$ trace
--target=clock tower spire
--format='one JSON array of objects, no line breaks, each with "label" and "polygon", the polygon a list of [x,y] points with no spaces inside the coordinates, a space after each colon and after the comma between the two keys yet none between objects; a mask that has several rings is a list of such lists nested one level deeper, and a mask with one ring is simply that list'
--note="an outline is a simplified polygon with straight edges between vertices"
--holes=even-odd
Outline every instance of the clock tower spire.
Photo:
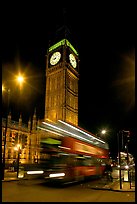
[{"label": "clock tower spire", "polygon": [[[78,125],[78,91],[79,69],[79,55],[77,51],[72,44],[68,40],[65,34],[65,37],[58,41],[57,41],[48,48],[46,58],[46,85],[45,106],[45,120],[48,119],[52,121],[62,120],[66,122],[69,122],[75,125]],[[63,27],[62,27],[61,29],[67,29]]]}]

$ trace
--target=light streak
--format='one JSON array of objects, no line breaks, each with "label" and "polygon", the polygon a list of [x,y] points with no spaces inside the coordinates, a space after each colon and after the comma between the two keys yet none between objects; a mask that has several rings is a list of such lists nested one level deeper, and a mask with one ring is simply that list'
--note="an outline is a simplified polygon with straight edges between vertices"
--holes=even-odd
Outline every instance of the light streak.
[{"label": "light streak", "polygon": [[70,150],[70,148],[62,146],[58,146],[59,148],[66,149]]},{"label": "light streak", "polygon": [[87,133],[69,124],[60,120],[57,120],[60,122],[78,131],[85,134],[86,135],[90,137],[103,143],[105,143],[105,142]]},{"label": "light streak", "polygon": [[41,170],[38,171],[27,171],[27,174],[43,174],[45,172]]},{"label": "light streak", "polygon": [[49,130],[45,128],[44,128],[38,126],[39,129],[50,132],[51,133],[61,136],[65,137],[61,134],[50,130]]},{"label": "light streak", "polygon": [[78,138],[89,142],[90,144],[91,142],[94,143],[92,141],[80,136],[70,132],[63,129],[47,123],[46,122],[42,122],[42,123],[54,128],[58,130],[62,131],[71,135],[76,138]]},{"label": "light streak", "polygon": [[49,176],[50,178],[57,177],[65,176],[65,173],[56,173],[54,174],[49,174]]}]

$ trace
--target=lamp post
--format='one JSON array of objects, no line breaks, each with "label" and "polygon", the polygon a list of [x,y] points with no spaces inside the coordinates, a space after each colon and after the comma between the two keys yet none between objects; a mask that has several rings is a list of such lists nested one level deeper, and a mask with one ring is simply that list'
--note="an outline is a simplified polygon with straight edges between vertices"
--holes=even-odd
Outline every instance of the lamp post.
[{"label": "lamp post", "polygon": [[[5,130],[4,145],[3,155],[2,170],[2,180],[4,179],[5,169],[5,162],[6,148],[6,141],[7,131],[8,117],[9,111],[10,97],[10,93],[11,91],[8,87],[7,91],[4,85],[2,85],[2,92],[5,92],[6,90],[7,96],[7,104],[6,119]],[[20,73],[17,77],[17,81],[19,84],[21,89],[21,86],[24,81],[24,78]]]},{"label": "lamp post", "polygon": [[[127,131],[123,130],[123,133],[126,138],[125,137],[126,142],[126,146],[127,160],[127,165],[129,165],[129,155],[128,144],[130,135],[130,131]],[[128,170],[128,178],[127,178],[129,182],[129,168]]]},{"label": "lamp post", "polygon": [[3,163],[2,168],[2,179],[4,179],[5,169],[5,160],[6,146],[6,141],[7,131],[8,117],[9,111],[10,97],[10,89],[9,89],[6,91],[5,87],[3,85],[2,88],[2,92],[5,91],[8,93],[7,94],[7,109],[6,118],[5,131],[4,144],[3,148],[4,146],[3,155],[3,161],[2,165]]},{"label": "lamp post", "polygon": [[118,132],[120,133],[117,133],[118,147],[118,158],[119,172],[119,177],[120,185],[120,189],[122,189],[122,184],[121,171],[121,159],[120,146],[120,135],[121,131]]},{"label": "lamp post", "polygon": [[18,143],[16,147],[14,147],[14,151],[15,149],[18,153],[17,162],[17,177],[18,179],[19,169],[19,165],[20,159],[21,149],[21,145],[19,144]]}]

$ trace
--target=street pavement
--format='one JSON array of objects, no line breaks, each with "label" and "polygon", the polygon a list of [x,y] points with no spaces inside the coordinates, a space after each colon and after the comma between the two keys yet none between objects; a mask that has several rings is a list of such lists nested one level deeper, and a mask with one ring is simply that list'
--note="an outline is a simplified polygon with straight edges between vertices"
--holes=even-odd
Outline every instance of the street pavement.
[{"label": "street pavement", "polygon": [[[113,179],[113,182],[109,182],[103,179],[103,178],[96,181],[98,182],[94,182],[90,181],[88,185],[88,188],[99,190],[106,190],[113,191],[130,192],[135,192],[135,181],[132,181],[131,183],[128,181],[123,181],[123,178],[122,181],[122,186],[120,184],[119,178],[118,177]],[[5,172],[5,176],[4,180],[1,181],[4,182],[8,182],[15,181],[19,181],[19,179],[17,177],[17,172],[11,172],[6,170]],[[122,187],[121,189],[120,186]]]}]

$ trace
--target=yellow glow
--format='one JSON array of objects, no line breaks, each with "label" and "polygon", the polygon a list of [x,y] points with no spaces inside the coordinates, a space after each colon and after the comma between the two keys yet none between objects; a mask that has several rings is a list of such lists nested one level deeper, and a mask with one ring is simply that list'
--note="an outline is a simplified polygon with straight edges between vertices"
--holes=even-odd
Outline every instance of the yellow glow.
[{"label": "yellow glow", "polygon": [[20,174],[19,173],[18,178],[23,178],[24,176],[24,174]]},{"label": "yellow glow", "polygon": [[118,70],[119,70],[112,83],[113,87],[115,90],[115,99],[121,103],[122,104],[121,109],[122,109],[127,112],[134,109],[135,107],[135,51],[133,48],[126,53],[121,54],[120,57],[121,62],[119,68],[118,66]]},{"label": "yellow glow", "polygon": [[24,77],[20,75],[17,77],[17,80],[21,85],[24,81]]},{"label": "yellow glow", "polygon": [[128,171],[125,170],[124,173],[124,181],[128,181]]},{"label": "yellow glow", "polygon": [[21,149],[21,144],[17,144],[14,148],[14,150],[19,151],[17,150]]},{"label": "yellow glow", "polygon": [[18,151],[18,148],[16,147],[14,147],[14,150]]},{"label": "yellow glow", "polygon": [[17,148],[20,148],[22,146],[19,144],[17,144]]},{"label": "yellow glow", "polygon": [[2,85],[2,92],[5,91],[5,87],[6,86]]}]

